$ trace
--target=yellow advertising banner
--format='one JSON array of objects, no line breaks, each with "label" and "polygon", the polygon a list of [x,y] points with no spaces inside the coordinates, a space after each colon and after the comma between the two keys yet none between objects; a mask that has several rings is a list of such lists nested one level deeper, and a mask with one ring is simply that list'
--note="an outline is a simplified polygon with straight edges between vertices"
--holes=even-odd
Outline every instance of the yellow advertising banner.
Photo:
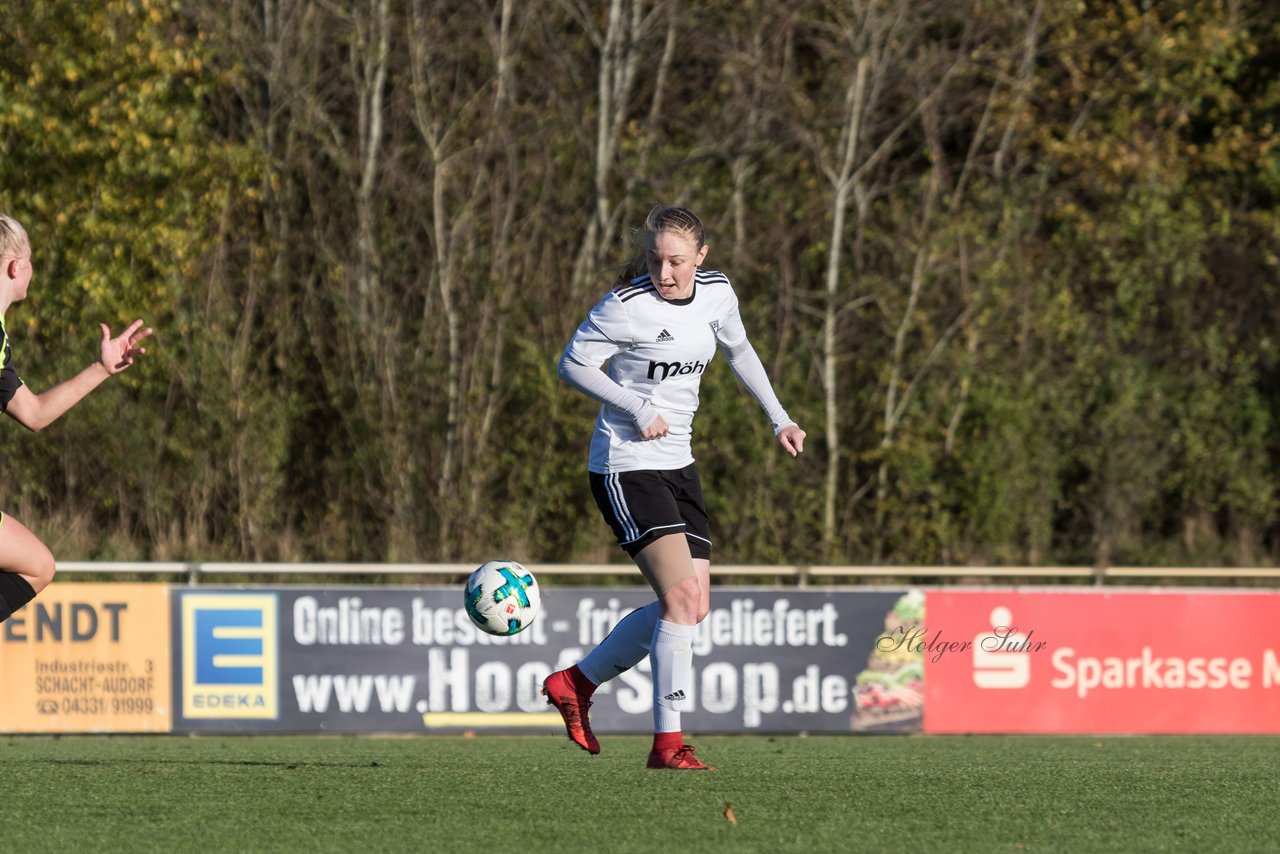
[{"label": "yellow advertising banner", "polygon": [[0,731],[14,733],[43,733],[170,732],[172,723],[171,628],[169,585],[161,584],[64,583],[58,580],[41,592],[37,598],[0,625],[0,679],[4,686],[0,705]]}]

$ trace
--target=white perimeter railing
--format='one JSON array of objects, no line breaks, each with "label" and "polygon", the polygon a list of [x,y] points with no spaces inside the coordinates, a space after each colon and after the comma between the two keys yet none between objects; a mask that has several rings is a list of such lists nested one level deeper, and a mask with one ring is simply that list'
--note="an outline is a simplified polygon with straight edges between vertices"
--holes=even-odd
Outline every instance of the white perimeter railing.
[{"label": "white perimeter railing", "polygon": [[[1110,580],[1125,581],[1187,579],[1214,581],[1280,578],[1280,567],[1064,567],[1020,566],[837,566],[773,565],[712,565],[712,575],[737,577],[762,576],[794,580],[800,588],[812,581],[834,582],[843,579],[932,579],[971,582],[978,580],[1009,578],[1053,580],[1089,578],[1100,586]],[[229,576],[399,576],[462,577],[474,570],[477,564],[431,563],[268,563],[181,561],[59,561],[57,567],[61,574],[139,574],[165,577],[184,576],[188,584],[211,583]],[[539,576],[623,576],[635,573],[637,585],[641,578],[631,564],[527,564],[527,568]]]}]

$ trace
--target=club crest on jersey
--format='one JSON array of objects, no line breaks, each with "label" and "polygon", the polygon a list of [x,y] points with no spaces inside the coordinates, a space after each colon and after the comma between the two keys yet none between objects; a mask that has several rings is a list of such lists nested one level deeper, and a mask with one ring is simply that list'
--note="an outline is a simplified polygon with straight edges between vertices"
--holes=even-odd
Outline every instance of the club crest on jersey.
[{"label": "club crest on jersey", "polygon": [[669,333],[669,331],[664,328],[656,339],[656,343],[667,343],[675,341],[674,336]]},{"label": "club crest on jersey", "polygon": [[709,321],[709,327],[713,333],[718,333],[720,326],[720,321],[718,319]]}]

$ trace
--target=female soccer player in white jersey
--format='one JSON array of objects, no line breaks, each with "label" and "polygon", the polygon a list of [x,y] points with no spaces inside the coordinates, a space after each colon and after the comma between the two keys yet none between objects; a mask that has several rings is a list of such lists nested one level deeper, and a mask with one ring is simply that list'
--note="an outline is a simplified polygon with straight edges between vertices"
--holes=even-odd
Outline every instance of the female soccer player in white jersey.
[{"label": "female soccer player in white jersey", "polygon": [[[14,219],[0,214],[0,409],[30,430],[38,431],[58,418],[108,378],[128,368],[145,350],[136,345],[153,331],[149,328],[140,330],[142,320],[135,321],[119,337],[111,338],[107,325],[101,324],[100,358],[71,378],[37,395],[24,385],[11,361],[11,345],[4,323],[5,314],[13,304],[25,298],[33,275],[31,248],[25,229]],[[55,559],[42,541],[26,527],[7,514],[0,514],[0,623],[37,595],[54,578]]]},{"label": "female soccer player in white jersey", "polygon": [[562,715],[570,739],[592,754],[601,751],[586,714],[595,688],[649,656],[653,675],[655,737],[646,767],[709,771],[683,740],[680,717],[692,693],[692,643],[695,627],[708,613],[711,543],[708,517],[691,449],[692,422],[698,406],[700,380],[718,348],[725,353],[730,367],[767,413],[781,447],[794,457],[802,452],[805,434],[780,405],[740,318],[737,298],[725,274],[700,268],[708,252],[703,224],[692,211],[674,206],[652,209],[644,225],[644,247],[574,333],[561,358],[558,370],[562,378],[602,404],[591,443],[588,469],[593,496],[622,548],[632,557],[659,599],[625,617],[604,641],[575,666],[552,674],[544,683],[544,694]]}]

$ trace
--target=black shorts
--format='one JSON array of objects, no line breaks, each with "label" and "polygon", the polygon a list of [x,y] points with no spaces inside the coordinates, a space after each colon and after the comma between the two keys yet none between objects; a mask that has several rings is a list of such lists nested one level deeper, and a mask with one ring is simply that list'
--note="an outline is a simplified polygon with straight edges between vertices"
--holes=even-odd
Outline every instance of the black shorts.
[{"label": "black shorts", "polygon": [[656,538],[673,533],[683,533],[688,541],[691,555],[696,559],[710,559],[712,546],[709,528],[709,520],[696,467],[692,464],[680,470],[642,470],[609,474],[589,473],[592,494],[602,514],[612,529],[620,546],[632,557]]}]

